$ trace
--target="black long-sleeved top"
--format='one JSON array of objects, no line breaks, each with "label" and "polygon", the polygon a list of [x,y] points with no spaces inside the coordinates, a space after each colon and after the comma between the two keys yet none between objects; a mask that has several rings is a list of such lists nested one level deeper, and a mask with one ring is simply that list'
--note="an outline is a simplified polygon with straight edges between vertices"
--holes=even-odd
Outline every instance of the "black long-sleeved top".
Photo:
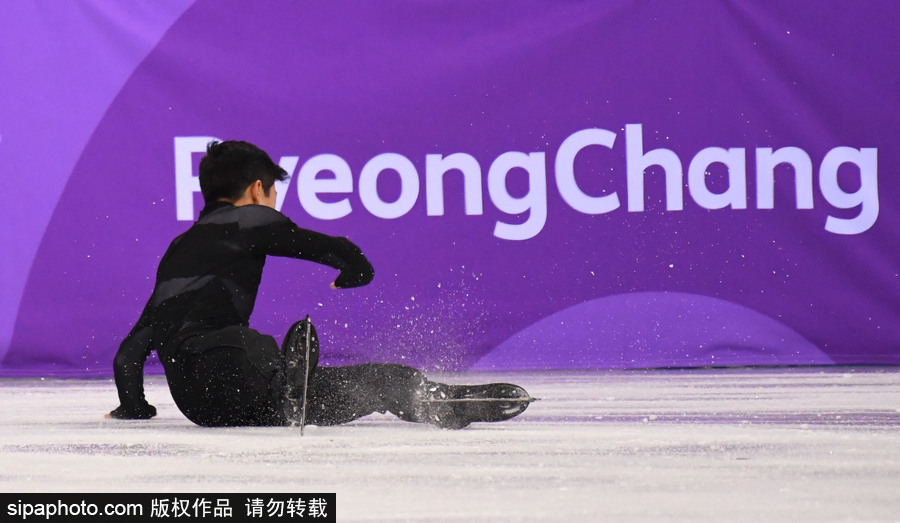
[{"label": "black long-sleeved top", "polygon": [[235,325],[247,326],[254,307],[266,255],[298,258],[330,266],[341,271],[334,284],[341,289],[368,284],[374,276],[373,268],[357,246],[345,238],[334,237],[300,228],[278,211],[261,205],[235,206],[221,201],[204,207],[197,222],[187,231],[173,240],[159,264],[154,290],[138,321],[119,348],[114,364],[119,397],[124,407],[143,404],[143,365],[152,350],[157,350],[161,360],[170,355],[180,341],[194,333]]}]

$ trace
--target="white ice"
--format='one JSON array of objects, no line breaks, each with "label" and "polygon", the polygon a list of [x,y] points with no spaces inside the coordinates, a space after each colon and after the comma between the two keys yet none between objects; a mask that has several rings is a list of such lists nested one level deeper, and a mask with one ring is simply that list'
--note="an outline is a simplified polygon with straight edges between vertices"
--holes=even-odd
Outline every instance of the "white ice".
[{"label": "white ice", "polygon": [[308,427],[303,437],[293,428],[204,428],[191,424],[176,409],[162,377],[148,377],[147,397],[160,411],[154,420],[128,422],[102,419],[103,414],[118,404],[111,380],[0,380],[0,492],[249,492],[337,492],[337,521],[565,521],[750,521],[755,522],[900,521],[900,368],[826,368],[766,369],[431,375],[452,382],[513,381],[542,398],[516,420],[449,431],[407,423],[386,415],[374,415],[341,427]]}]

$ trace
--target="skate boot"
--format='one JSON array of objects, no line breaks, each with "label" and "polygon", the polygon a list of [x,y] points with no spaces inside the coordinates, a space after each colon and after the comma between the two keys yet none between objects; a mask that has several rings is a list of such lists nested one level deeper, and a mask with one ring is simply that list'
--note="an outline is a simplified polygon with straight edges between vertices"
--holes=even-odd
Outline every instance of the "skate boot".
[{"label": "skate boot", "polygon": [[494,422],[508,420],[524,412],[530,403],[536,400],[523,388],[513,384],[499,383],[480,385],[448,385],[440,383],[425,381],[417,397],[416,417],[420,421],[433,424],[445,429],[461,429],[474,422]]},{"label": "skate boot", "polygon": [[282,353],[285,383],[283,410],[286,424],[290,426],[298,426],[302,427],[305,423],[305,405],[308,381],[317,365],[319,352],[319,344],[315,328],[307,316],[304,320],[298,321],[288,330],[282,345]]}]

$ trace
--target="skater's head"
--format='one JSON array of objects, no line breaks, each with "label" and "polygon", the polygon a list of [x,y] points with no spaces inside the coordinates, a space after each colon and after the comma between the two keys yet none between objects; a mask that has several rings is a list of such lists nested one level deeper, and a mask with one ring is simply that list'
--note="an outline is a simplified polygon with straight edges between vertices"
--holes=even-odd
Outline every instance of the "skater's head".
[{"label": "skater's head", "polygon": [[207,146],[207,153],[200,162],[199,171],[199,179],[201,191],[205,204],[221,201],[225,201],[238,204],[257,203],[274,207],[275,193],[273,186],[275,181],[284,181],[288,176],[287,172],[273,161],[266,152],[250,143],[242,141],[212,141]]}]

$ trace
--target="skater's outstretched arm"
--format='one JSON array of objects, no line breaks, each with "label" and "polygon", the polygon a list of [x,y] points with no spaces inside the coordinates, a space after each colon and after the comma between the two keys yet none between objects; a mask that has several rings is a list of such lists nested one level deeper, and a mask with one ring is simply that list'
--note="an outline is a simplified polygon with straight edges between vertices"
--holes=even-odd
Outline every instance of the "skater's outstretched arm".
[{"label": "skater's outstretched arm", "polygon": [[[338,288],[349,288],[367,285],[374,278],[374,269],[359,247],[346,238],[329,236],[315,231],[300,228],[280,212],[261,206],[253,206],[251,221],[258,221],[261,226],[245,228],[251,250],[262,254],[296,258],[315,262],[338,269],[340,273],[333,285]],[[242,228],[249,224],[241,223]]]}]

